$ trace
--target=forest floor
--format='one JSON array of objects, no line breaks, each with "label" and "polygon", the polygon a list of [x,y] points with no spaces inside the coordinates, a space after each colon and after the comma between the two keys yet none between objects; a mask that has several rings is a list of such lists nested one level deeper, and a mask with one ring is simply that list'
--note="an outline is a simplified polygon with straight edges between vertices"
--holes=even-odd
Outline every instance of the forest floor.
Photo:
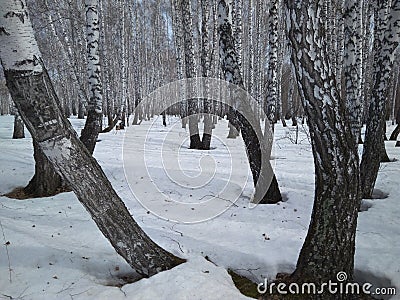
[{"label": "forest floor", "polygon": [[[215,128],[211,151],[187,150],[187,132],[178,125],[180,120],[170,117],[167,128],[163,127],[159,118],[128,129],[139,141],[125,140],[125,147],[142,148],[135,159],[123,157],[124,131],[113,131],[100,135],[94,155],[137,222],[154,241],[176,255],[187,258],[188,262],[153,277],[124,285],[127,280],[135,276],[130,268],[102,235],[72,192],[45,198],[18,200],[0,197],[0,299],[242,299],[247,299],[235,287],[227,270],[230,269],[256,282],[275,278],[277,273],[289,273],[294,270],[299,251],[304,241],[310,219],[314,193],[314,167],[311,149],[305,128],[300,125],[298,143],[295,143],[296,127],[285,127],[278,123],[275,132],[275,144],[272,163],[285,201],[276,205],[260,205],[253,207],[249,204],[253,189],[242,139],[227,140],[228,126],[224,119]],[[364,200],[358,223],[355,263],[357,281],[371,283],[375,287],[396,287],[400,292],[400,160],[400,148],[394,148],[394,142],[385,142],[389,157],[398,161],[382,164],[376,186],[377,194],[388,195],[385,199]],[[26,130],[26,139],[12,140],[13,116],[0,116],[0,196],[28,183],[34,172],[32,140]],[[190,216],[192,225],[168,221],[171,216],[161,210],[169,205],[163,202],[160,191],[188,206],[196,204],[200,200],[220,193],[219,189],[231,180],[234,184],[224,197],[219,198],[226,206],[216,205],[217,210],[206,210]],[[192,188],[188,198],[189,178],[202,181],[207,177],[197,176],[199,172],[209,173],[210,182],[203,183],[204,189]],[[83,125],[83,120],[70,119],[79,133]],[[159,155],[164,151],[177,154],[177,161]],[[171,185],[180,170],[187,175],[178,178],[179,185]],[[140,182],[148,177],[157,187]],[[149,198],[163,203],[152,207]],[[146,140],[146,149],[143,150],[142,140]],[[391,299],[400,299],[398,294]],[[388,124],[388,131],[394,127]],[[140,200],[135,199],[132,190]]]}]

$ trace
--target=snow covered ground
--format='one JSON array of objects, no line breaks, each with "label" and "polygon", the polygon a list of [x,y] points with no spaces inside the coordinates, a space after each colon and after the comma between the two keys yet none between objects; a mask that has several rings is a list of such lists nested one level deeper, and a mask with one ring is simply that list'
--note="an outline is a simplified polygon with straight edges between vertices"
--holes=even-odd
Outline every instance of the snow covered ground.
[{"label": "snow covered ground", "polygon": [[[196,151],[187,149],[187,132],[176,124],[176,119],[168,118],[168,128],[162,128],[160,118],[153,124],[149,121],[130,129],[138,139],[137,146],[130,140],[127,146],[138,152],[137,160],[130,159],[124,170],[123,153],[124,135],[122,131],[114,131],[100,136],[94,155],[137,222],[157,243],[175,254],[188,259],[187,263],[147,279],[119,287],[123,278],[132,275],[130,267],[119,257],[80,204],[72,192],[48,198],[17,200],[0,197],[0,299],[204,299],[245,299],[235,287],[226,269],[231,269],[257,282],[263,282],[265,278],[273,278],[279,272],[292,272],[307,231],[312,207],[314,188],[314,171],[312,155],[306,131],[300,127],[298,144],[293,143],[295,136],[294,128],[276,127],[275,147],[272,161],[285,201],[277,205],[248,207],[253,190],[242,139],[226,140],[228,129],[225,121],[221,121],[216,128],[211,151]],[[360,213],[357,232],[356,275],[360,281],[368,281],[376,287],[400,287],[400,204],[400,160],[382,165],[376,188],[389,194],[388,198],[364,201],[365,211]],[[27,184],[34,172],[33,152],[30,137],[20,140],[12,140],[13,116],[0,116],[0,195]],[[174,217],[166,212],[169,204],[161,196],[166,194],[189,208],[190,218],[187,224],[167,221]],[[219,193],[229,180],[235,184],[226,196],[239,196],[233,205],[224,197],[210,209],[195,206],[198,202]],[[390,158],[400,158],[400,148],[395,148],[393,142],[386,143]],[[189,196],[187,186],[192,184],[191,179],[203,185],[205,189],[192,189]],[[83,126],[82,120],[71,119],[78,133]],[[179,159],[175,161],[167,154],[175,151]],[[146,151],[138,142],[146,139]],[[151,199],[157,200],[158,205],[151,207]],[[186,176],[177,175],[181,169]],[[140,200],[135,199],[130,187]],[[206,255],[214,264],[205,260]],[[179,182],[173,187],[170,182]],[[165,149],[167,157],[162,158]],[[399,295],[391,299],[400,299]]]}]

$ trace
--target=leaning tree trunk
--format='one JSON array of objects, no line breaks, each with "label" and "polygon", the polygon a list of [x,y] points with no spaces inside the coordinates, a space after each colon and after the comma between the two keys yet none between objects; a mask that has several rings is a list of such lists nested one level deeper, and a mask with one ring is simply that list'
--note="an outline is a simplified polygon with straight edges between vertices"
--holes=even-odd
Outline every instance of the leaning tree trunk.
[{"label": "leaning tree trunk", "polygon": [[[270,167],[269,160],[270,154],[266,146],[263,144],[264,140],[259,121],[255,115],[246,99],[233,99],[234,104],[228,116],[232,125],[240,127],[245,145],[250,167],[253,177],[254,186],[256,187],[255,198],[255,203],[276,203],[282,200],[282,198],[275,175]],[[226,81],[234,84],[244,90],[244,85],[237,61],[231,27],[231,1],[227,4],[225,0],[220,0],[218,9],[219,13],[219,31],[220,39],[219,41],[221,65]],[[268,191],[263,184],[267,182]],[[267,174],[262,173],[267,170]]]},{"label": "leaning tree trunk", "polygon": [[148,237],[134,220],[122,201],[118,196],[99,165],[86,148],[78,139],[71,125],[61,111],[59,101],[46,71],[41,61],[41,55],[34,36],[25,1],[1,0],[0,5],[0,57],[9,90],[19,112],[32,136],[49,161],[54,167],[58,174],[62,175],[73,190],[82,204],[90,214],[98,227],[116,250],[132,267],[135,271],[144,276],[150,276],[164,270],[170,269],[183,261],[161,248]]},{"label": "leaning tree trunk", "polygon": [[93,153],[99,133],[102,128],[102,108],[103,102],[102,93],[101,72],[99,50],[100,29],[99,26],[99,17],[98,12],[99,0],[85,0],[86,20],[86,26],[87,30],[86,34],[87,42],[87,52],[88,64],[87,69],[89,92],[88,112],[86,121],[80,137],[81,141],[85,144],[90,153]]},{"label": "leaning tree trunk", "polygon": [[[243,79],[245,75],[242,62],[243,52],[242,42],[243,36],[243,11],[242,13],[243,5],[243,0],[236,0],[232,2],[232,33],[237,62],[240,73]],[[229,126],[229,130],[227,138],[230,139],[235,139],[239,136],[239,132],[240,128],[236,125],[234,125],[229,121],[228,128]],[[229,116],[234,115],[234,111],[232,107],[228,107],[228,121],[232,119]]]},{"label": "leaning tree trunk", "polygon": [[[278,86],[279,82],[278,77],[281,64],[278,60],[279,46],[279,15],[281,3],[281,0],[275,0],[270,3],[269,18],[269,37],[268,41],[269,45],[269,50],[268,55],[269,59],[266,82],[266,97],[264,110],[267,116],[267,120],[264,121],[269,123],[271,130],[264,130],[265,138],[270,140],[266,143],[271,147],[267,148],[270,154],[273,141],[273,133],[276,111],[276,106],[281,100],[279,94],[280,94]],[[274,176],[266,196],[260,203],[263,204],[271,203],[271,200],[280,201],[281,196],[276,176]]]},{"label": "leaning tree trunk", "polygon": [[382,156],[384,144],[384,134],[385,116],[387,97],[387,91],[390,79],[390,75],[394,62],[395,51],[399,45],[400,33],[400,0],[393,0],[391,5],[385,1],[378,2],[376,31],[374,45],[375,49],[374,70],[374,81],[372,91],[372,97],[369,109],[363,152],[360,170],[361,182],[361,187],[364,198],[371,198],[377,177]]},{"label": "leaning tree trunk", "polygon": [[[346,116],[346,109],[335,84],[335,77],[330,66],[325,41],[321,35],[322,21],[319,17],[317,7],[313,0],[295,0],[287,2],[288,13],[287,28],[292,48],[292,59],[310,132],[315,168],[315,197],[311,221],[306,239],[301,250],[295,271],[289,280],[296,282],[311,282],[320,283],[336,279],[336,274],[342,271],[347,273],[349,280],[353,280],[355,244],[355,239],[358,209],[360,204],[358,168],[358,155],[355,145],[356,144],[351,132],[351,128]],[[349,295],[333,295],[325,294],[314,297],[324,299],[348,299]]]}]

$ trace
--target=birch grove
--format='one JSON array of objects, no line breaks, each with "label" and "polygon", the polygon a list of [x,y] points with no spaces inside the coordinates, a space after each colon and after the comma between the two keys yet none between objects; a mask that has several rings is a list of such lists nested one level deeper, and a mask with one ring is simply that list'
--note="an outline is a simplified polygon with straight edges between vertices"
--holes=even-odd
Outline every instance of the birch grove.
[{"label": "birch grove", "polygon": [[[285,182],[285,161],[280,159],[282,150],[273,128],[279,128],[295,149],[309,146],[314,165],[314,200],[307,234],[291,273],[276,279],[276,283],[323,283],[335,278],[339,272],[346,272],[349,282],[355,282],[355,253],[358,215],[363,199],[374,198],[379,170],[396,159],[388,147],[400,146],[400,54],[400,0],[381,1],[365,0],[151,0],[147,1],[65,0],[54,2],[46,0],[0,0],[0,115],[13,114],[13,139],[25,138],[24,125],[32,137],[35,175],[23,190],[25,198],[49,196],[72,190],[110,244],[141,277],[148,277],[173,268],[185,261],[157,245],[139,226],[110,182],[92,154],[99,140],[131,129],[139,133],[160,116],[160,135],[173,129],[172,120],[178,120],[179,135],[187,138],[189,145],[176,151],[189,151],[194,158],[220,154],[220,143],[241,147],[247,168],[230,172],[249,172],[248,185],[242,188],[240,196],[250,198],[253,203],[272,210],[296,193]],[[179,81],[175,100],[165,95],[149,102],[149,96],[160,88]],[[229,82],[229,92],[209,83],[199,86],[187,83],[200,78]],[[84,119],[80,139],[67,118]],[[325,293],[309,299],[354,299],[349,295],[332,295]],[[299,129],[307,137],[299,141]],[[222,199],[230,203],[237,199]]]}]

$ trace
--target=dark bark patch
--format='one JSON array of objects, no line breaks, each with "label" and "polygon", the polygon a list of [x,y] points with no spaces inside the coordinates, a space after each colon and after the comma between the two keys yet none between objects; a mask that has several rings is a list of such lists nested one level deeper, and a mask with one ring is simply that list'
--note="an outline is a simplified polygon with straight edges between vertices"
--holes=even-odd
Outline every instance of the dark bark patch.
[{"label": "dark bark patch", "polygon": [[24,23],[25,19],[25,16],[23,12],[17,12],[11,11],[4,15],[4,18],[17,17],[19,18],[22,23]]}]

